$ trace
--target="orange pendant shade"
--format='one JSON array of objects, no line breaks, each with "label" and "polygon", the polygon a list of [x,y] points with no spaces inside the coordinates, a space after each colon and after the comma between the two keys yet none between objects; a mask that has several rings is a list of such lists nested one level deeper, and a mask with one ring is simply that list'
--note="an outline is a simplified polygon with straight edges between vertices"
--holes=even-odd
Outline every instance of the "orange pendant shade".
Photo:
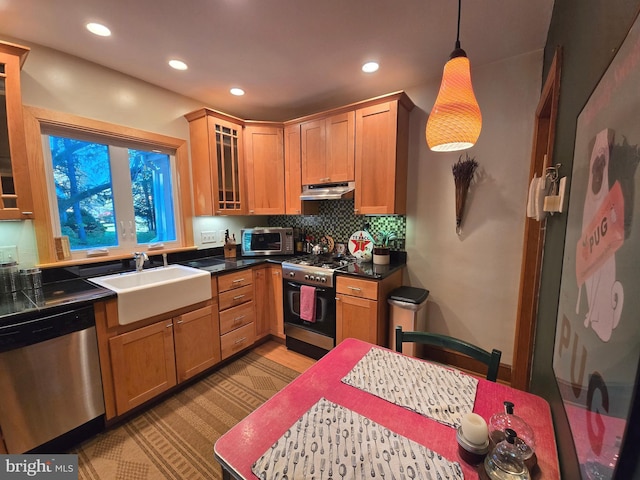
[{"label": "orange pendant shade", "polygon": [[470,73],[470,62],[466,56],[458,56],[451,59],[445,64],[441,86],[434,106],[429,116],[426,127],[426,137],[429,148],[434,151],[454,151],[466,149],[474,145],[480,134],[482,123],[481,112],[473,91]]}]

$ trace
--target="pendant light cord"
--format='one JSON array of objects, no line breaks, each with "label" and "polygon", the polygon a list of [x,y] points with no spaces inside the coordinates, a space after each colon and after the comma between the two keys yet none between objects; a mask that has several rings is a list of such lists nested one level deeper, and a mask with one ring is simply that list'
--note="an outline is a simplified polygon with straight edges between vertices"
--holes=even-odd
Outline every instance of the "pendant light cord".
[{"label": "pendant light cord", "polygon": [[457,28],[457,32],[455,48],[458,49],[460,48],[460,39],[459,41],[460,29],[461,9],[461,0],[458,0],[458,11]]}]

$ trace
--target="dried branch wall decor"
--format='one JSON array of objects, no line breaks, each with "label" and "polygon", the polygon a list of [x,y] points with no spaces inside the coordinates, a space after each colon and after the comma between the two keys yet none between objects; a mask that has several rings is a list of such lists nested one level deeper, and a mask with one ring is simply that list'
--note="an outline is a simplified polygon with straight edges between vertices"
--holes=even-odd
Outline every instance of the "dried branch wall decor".
[{"label": "dried branch wall decor", "polygon": [[465,154],[466,158],[462,161],[462,154],[457,162],[452,167],[455,185],[456,207],[456,233],[460,236],[462,232],[461,227],[464,208],[468,191],[475,172],[479,164],[475,161],[475,157],[470,158],[468,154]]}]

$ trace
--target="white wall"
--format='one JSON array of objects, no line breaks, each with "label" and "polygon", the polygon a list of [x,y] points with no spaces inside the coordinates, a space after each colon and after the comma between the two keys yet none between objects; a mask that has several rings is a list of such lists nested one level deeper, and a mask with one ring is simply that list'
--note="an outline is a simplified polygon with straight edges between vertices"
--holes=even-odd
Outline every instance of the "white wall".
[{"label": "white wall", "polygon": [[408,193],[407,241],[409,284],[428,289],[430,293],[427,309],[428,328],[433,331],[459,337],[488,349],[497,348],[503,352],[502,362],[508,364],[512,362],[524,229],[525,211],[535,111],[540,95],[543,53],[540,51],[481,67],[471,69],[474,88],[483,116],[483,127],[478,143],[466,152],[480,164],[468,195],[460,237],[456,234],[454,181],[451,168],[462,152],[438,153],[429,151],[424,135],[428,111],[432,108],[440,82],[406,90],[417,106],[411,117],[410,155]]}]

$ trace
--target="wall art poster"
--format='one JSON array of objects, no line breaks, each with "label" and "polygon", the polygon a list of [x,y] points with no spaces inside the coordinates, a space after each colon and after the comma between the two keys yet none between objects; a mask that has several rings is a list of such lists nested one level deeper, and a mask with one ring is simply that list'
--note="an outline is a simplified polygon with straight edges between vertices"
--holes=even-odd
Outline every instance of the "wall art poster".
[{"label": "wall art poster", "polygon": [[640,227],[640,92],[640,26],[637,18],[626,39],[578,117],[559,304],[554,350],[553,365],[570,426],[583,479],[608,479],[613,478],[634,400],[640,355]]}]

